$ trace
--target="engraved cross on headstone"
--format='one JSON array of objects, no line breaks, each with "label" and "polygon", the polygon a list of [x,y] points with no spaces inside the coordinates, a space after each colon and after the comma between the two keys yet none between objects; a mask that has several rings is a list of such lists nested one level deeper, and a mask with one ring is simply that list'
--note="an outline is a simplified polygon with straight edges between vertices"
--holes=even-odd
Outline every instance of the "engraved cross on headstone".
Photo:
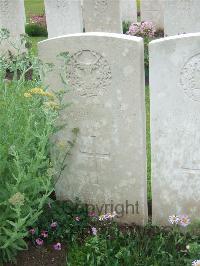
[{"label": "engraved cross on headstone", "polygon": [[96,136],[94,135],[89,137],[92,138],[92,151],[89,151],[80,149],[80,152],[89,158],[92,158],[93,160],[94,165],[95,173],[96,184],[99,184],[99,176],[98,172],[100,168],[99,161],[99,159],[108,159],[110,157],[110,153],[106,153],[98,152],[97,149],[96,140]]}]

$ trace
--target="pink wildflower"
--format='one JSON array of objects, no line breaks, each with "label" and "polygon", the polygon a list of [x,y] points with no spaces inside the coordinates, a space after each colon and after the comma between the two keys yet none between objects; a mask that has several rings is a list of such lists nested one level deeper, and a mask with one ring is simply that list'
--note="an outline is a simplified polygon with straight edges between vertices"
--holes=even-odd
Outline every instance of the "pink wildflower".
[{"label": "pink wildflower", "polygon": [[57,242],[59,243],[54,244],[53,246],[54,250],[61,250],[62,246],[61,248],[61,243]]},{"label": "pink wildflower", "polygon": [[170,215],[168,221],[169,219],[169,224],[170,222],[173,226],[173,224],[178,224],[180,221],[180,217],[175,215],[171,215],[171,217]]},{"label": "pink wildflower", "polygon": [[38,246],[42,246],[44,242],[41,238],[37,238],[35,241]]},{"label": "pink wildflower", "polygon": [[96,213],[94,212],[89,212],[88,215],[90,217],[95,217],[96,215]]},{"label": "pink wildflower", "polygon": [[116,215],[117,216],[116,212],[112,212],[114,213],[107,213],[103,215],[99,216],[99,220],[102,221],[112,220],[112,217],[113,219]]},{"label": "pink wildflower", "polygon": [[35,229],[33,228],[32,227],[29,231],[30,234],[33,235],[35,234]]},{"label": "pink wildflower", "polygon": [[41,233],[41,235],[42,237],[47,238],[48,236],[48,232],[43,230]]},{"label": "pink wildflower", "polygon": [[32,24],[38,24],[45,27],[46,25],[46,19],[45,15],[33,15],[32,17],[31,15],[30,22]]},{"label": "pink wildflower", "polygon": [[142,22],[141,23],[140,28],[140,32],[142,36],[149,37],[153,37],[156,31],[155,26],[152,22],[148,21],[144,21]]},{"label": "pink wildflower", "polygon": [[130,35],[135,36],[137,36],[140,32],[140,24],[138,23],[134,23],[130,25],[129,30],[127,33]]},{"label": "pink wildflower", "polygon": [[79,222],[80,221],[80,217],[78,216],[74,218],[76,219],[75,220]]},{"label": "pink wildflower", "polygon": [[97,229],[95,227],[92,227],[91,231],[92,229],[92,234],[95,235],[97,235]]},{"label": "pink wildflower", "polygon": [[130,25],[129,29],[130,30],[126,33],[133,36],[145,37],[149,37],[150,38],[154,37],[156,30],[155,26],[152,22],[148,21],[144,21],[140,23],[134,23]]},{"label": "pink wildflower", "polygon": [[56,229],[58,224],[56,223],[58,222],[52,222],[50,226],[51,226],[52,229]]},{"label": "pink wildflower", "polygon": [[104,220],[110,220],[111,216],[110,217],[110,213],[106,213],[104,216]]},{"label": "pink wildflower", "polygon": [[188,215],[183,215],[181,216],[180,217],[180,221],[179,222],[181,226],[186,227],[191,223],[190,219]]}]

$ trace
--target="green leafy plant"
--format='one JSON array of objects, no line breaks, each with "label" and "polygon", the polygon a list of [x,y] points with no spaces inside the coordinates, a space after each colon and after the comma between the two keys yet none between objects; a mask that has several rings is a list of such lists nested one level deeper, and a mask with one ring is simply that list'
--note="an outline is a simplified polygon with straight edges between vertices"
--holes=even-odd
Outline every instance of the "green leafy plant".
[{"label": "green leafy plant", "polygon": [[32,15],[29,22],[26,26],[25,30],[28,35],[33,37],[40,36],[46,37],[48,36],[47,29],[46,21],[46,17],[43,13],[43,15]]},{"label": "green leafy plant", "polygon": [[186,251],[187,235],[181,235],[181,242],[177,242],[176,238],[180,237],[180,234],[174,234],[173,230],[169,228],[163,229],[149,225],[143,228],[135,226],[120,226],[114,223],[111,223],[106,226],[104,225],[97,229],[96,235],[90,236],[81,244],[77,243],[71,245],[67,257],[67,265],[73,266],[86,265],[92,266],[93,265],[117,265],[115,266],[124,265],[149,266],[150,265],[160,266],[179,265],[188,265],[188,252]]},{"label": "green leafy plant", "polygon": [[[68,265],[84,265],[84,261],[88,265],[128,265],[145,266],[154,265],[158,266],[181,265],[191,265],[192,259],[198,259],[199,245],[195,243],[187,245],[190,241],[194,240],[194,236],[192,236],[186,228],[191,225],[190,218],[186,215],[181,215],[179,216],[173,215],[169,217],[169,222],[173,226],[169,227],[157,227],[150,224],[144,227],[140,227],[135,225],[118,225],[112,220],[103,219],[93,220],[92,229],[93,236],[89,236],[81,243],[72,243],[67,259]],[[195,239],[199,239],[197,235]],[[104,218],[109,217],[105,215]]]},{"label": "green leafy plant", "polygon": [[[56,242],[67,243],[71,243],[80,240],[87,232],[90,220],[88,216],[87,208],[77,200],[76,202],[66,201],[56,201],[49,199],[49,203],[44,206],[43,213],[39,218],[37,222],[33,224],[29,231],[29,239],[35,244],[36,239],[40,238],[44,240],[45,243],[51,244]],[[44,238],[41,233],[45,231],[49,236]]]},{"label": "green leafy plant", "polygon": [[[48,70],[48,67],[43,66],[39,60],[29,51],[22,53],[17,48],[14,54],[6,53],[0,56],[0,126],[1,130],[0,135],[0,185],[1,189],[0,198],[0,262],[14,260],[17,251],[26,248],[26,243],[23,238],[28,235],[27,228],[34,223],[42,212],[43,207],[53,189],[52,175],[49,174],[49,170],[53,168],[53,163],[50,158],[49,154],[50,148],[49,139],[56,131],[55,122],[58,116],[61,106],[57,99],[56,95],[47,92],[40,79],[40,73]],[[10,36],[6,30],[0,31],[0,43]],[[21,44],[24,48],[26,38],[22,37]]]},{"label": "green leafy plant", "polygon": [[48,35],[48,33],[46,28],[40,25],[36,24],[28,24],[25,26],[25,30],[26,34],[27,34],[32,37],[38,37],[36,36],[40,37],[38,36],[47,37]]},{"label": "green leafy plant", "polygon": [[125,35],[128,31],[131,24],[132,23],[128,21],[127,23],[127,21],[123,21],[123,25],[122,23],[123,27],[123,32]]}]

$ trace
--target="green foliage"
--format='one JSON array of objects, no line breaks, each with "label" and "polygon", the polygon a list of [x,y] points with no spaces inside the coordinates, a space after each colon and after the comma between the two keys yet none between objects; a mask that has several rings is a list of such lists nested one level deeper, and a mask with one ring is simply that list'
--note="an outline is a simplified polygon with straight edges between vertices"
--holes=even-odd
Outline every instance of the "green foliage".
[{"label": "green foliage", "polygon": [[[39,218],[37,222],[34,224],[32,226],[36,233],[32,235],[30,235],[30,239],[35,243],[35,239],[39,237],[42,238],[41,233],[43,231],[48,231],[48,238],[43,240],[47,243],[52,243],[58,241],[62,242],[71,243],[82,238],[84,234],[87,234],[89,223],[89,219],[88,215],[87,208],[83,205],[77,200],[75,203],[68,201],[49,201],[49,204],[45,205],[43,213]],[[52,221],[57,223],[56,229],[52,230],[51,225]]]},{"label": "green foliage", "polygon": [[48,36],[47,29],[45,27],[38,24],[27,24],[25,28],[26,34],[27,34],[32,37],[40,37],[38,36],[46,37]]},{"label": "green foliage", "polygon": [[[52,108],[46,103],[53,101],[52,96],[43,90],[39,74],[43,68],[43,75],[47,68],[43,67],[40,61],[31,52],[23,53],[16,47],[15,54],[7,53],[1,56],[0,61],[0,166],[0,185],[1,189],[0,198],[0,262],[4,261],[13,260],[18,250],[24,249],[26,245],[24,238],[27,234],[27,227],[31,226],[38,218],[47,199],[53,188],[52,177],[49,173],[49,169],[53,168],[52,163],[49,157],[49,139],[56,130],[54,124],[59,112],[56,108]],[[0,32],[0,43],[7,33],[4,30]],[[25,38],[23,36],[20,48],[25,46]]]},{"label": "green foliage", "polygon": [[137,0],[137,10],[140,10],[140,0]]},{"label": "green foliage", "polygon": [[148,51],[149,42],[153,39],[147,38],[149,37],[144,37],[144,59],[145,69],[148,73],[149,69],[149,49]]},{"label": "green foliage", "polygon": [[187,261],[190,262],[191,262],[196,260],[200,258],[200,242],[196,243],[198,242],[194,242],[190,243],[188,246],[187,244],[187,249],[189,253],[190,258],[191,259]]},{"label": "green foliage", "polygon": [[123,34],[126,34],[128,31],[131,24],[131,22],[123,21]]},{"label": "green foliage", "polygon": [[38,50],[37,46],[38,42],[42,41],[46,39],[46,37],[30,37],[30,38],[32,45],[32,51],[36,56],[38,54]]},{"label": "green foliage", "polygon": [[145,88],[145,93],[146,111],[146,143],[147,161],[147,192],[149,202],[152,198],[151,187],[151,144],[150,127],[150,93],[149,88],[147,85]]},{"label": "green foliage", "polygon": [[89,265],[87,266],[100,265],[123,265],[146,266],[152,265],[156,266],[183,265],[187,265],[189,257],[188,253],[186,250],[187,236],[175,232],[171,229],[162,230],[156,227],[148,226],[144,228],[128,227],[121,228],[115,224],[110,225],[107,229],[99,228],[96,236],[89,236],[81,245],[77,243],[71,246],[67,257],[68,263],[67,265],[74,266]]},{"label": "green foliage", "polygon": [[[74,203],[67,201],[66,202],[52,201],[49,205],[45,206],[44,213],[39,219],[36,225],[34,225],[35,233],[31,238],[35,244],[35,238],[42,237],[40,233],[44,230],[48,232],[48,238],[42,238],[46,243],[57,243],[55,242],[67,243],[68,249],[66,260],[66,265],[73,266],[80,266],[85,265],[90,266],[97,265],[101,266],[120,265],[149,266],[150,265],[161,266],[167,266],[182,265],[189,266],[195,260],[199,258],[200,250],[200,238],[198,233],[196,236],[191,234],[194,229],[194,225],[189,225],[187,229],[183,228],[176,224],[171,227],[158,227],[150,225],[143,227],[133,225],[129,226],[125,225],[119,225],[111,219],[107,220],[100,219],[96,215],[88,216],[87,209],[78,201]],[[54,231],[50,226],[52,221],[56,221],[58,225]],[[199,224],[195,224],[196,232],[199,232]],[[95,227],[96,233],[92,232]]]}]

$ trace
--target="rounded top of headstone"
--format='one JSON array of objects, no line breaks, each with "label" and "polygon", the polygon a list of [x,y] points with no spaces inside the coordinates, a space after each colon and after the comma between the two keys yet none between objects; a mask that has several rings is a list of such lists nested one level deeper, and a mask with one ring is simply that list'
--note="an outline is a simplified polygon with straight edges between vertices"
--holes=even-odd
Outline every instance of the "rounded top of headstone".
[{"label": "rounded top of headstone", "polygon": [[193,36],[193,38],[198,37],[200,37],[200,33],[189,33],[187,34],[181,34],[172,36],[166,37],[151,41],[149,44],[149,45],[156,44],[161,44],[167,42],[165,41],[170,41],[182,39],[192,38]]},{"label": "rounded top of headstone", "polygon": [[131,40],[136,42],[140,42],[143,41],[143,38],[139,37],[133,36],[122,34],[115,33],[99,32],[90,32],[86,33],[82,33],[70,34],[61,36],[48,39],[40,42],[41,43],[43,43],[48,42],[52,40],[63,39],[67,39],[73,37],[102,37],[115,38],[127,40]]}]

